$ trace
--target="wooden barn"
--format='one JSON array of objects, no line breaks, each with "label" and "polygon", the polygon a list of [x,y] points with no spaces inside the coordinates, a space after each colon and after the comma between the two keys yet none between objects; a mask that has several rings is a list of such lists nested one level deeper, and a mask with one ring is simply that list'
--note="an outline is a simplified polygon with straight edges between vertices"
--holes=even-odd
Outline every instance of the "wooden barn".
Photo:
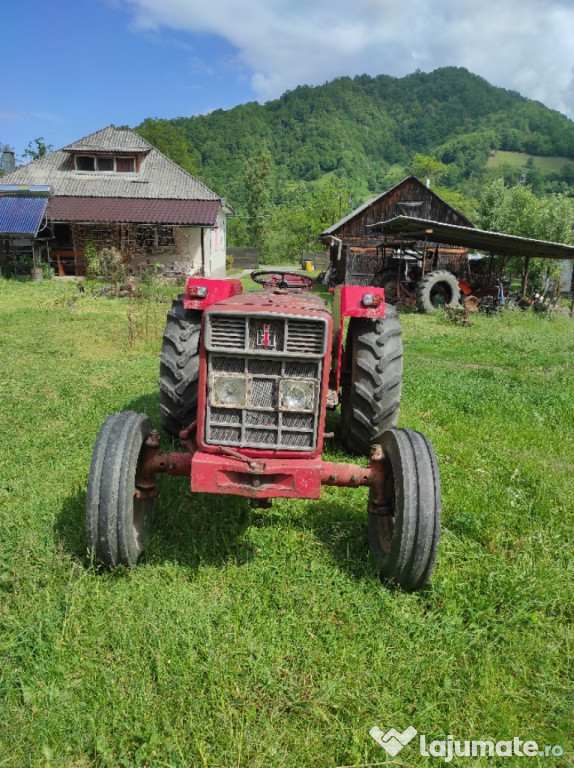
[{"label": "wooden barn", "polygon": [[411,175],[387,191],[371,199],[319,235],[319,239],[329,247],[331,268],[334,272],[334,282],[355,285],[382,285],[383,273],[396,269],[399,259],[407,260],[413,278],[417,279],[424,271],[441,269],[448,270],[461,277],[465,276],[468,257],[468,248],[398,237],[384,237],[379,230],[370,230],[369,226],[401,216],[406,216],[472,228],[473,224],[462,214],[454,209],[415,177]]}]

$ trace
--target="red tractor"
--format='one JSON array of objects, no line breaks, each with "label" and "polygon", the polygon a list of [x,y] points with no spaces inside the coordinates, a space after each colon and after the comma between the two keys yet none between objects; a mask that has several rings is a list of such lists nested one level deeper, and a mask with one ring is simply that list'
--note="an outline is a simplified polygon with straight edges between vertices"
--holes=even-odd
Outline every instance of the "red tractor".
[{"label": "red tractor", "polygon": [[[321,298],[309,292],[313,280],[303,275],[279,271],[252,273],[252,278],[268,290],[243,294],[239,280],[189,279],[185,293],[175,301],[167,317],[160,360],[160,411],[163,430],[181,444],[180,452],[162,453],[159,435],[146,415],[128,411],[108,416],[98,434],[92,458],[87,493],[87,544],[94,557],[106,566],[135,566],[146,544],[158,490],[154,478],[159,472],[190,478],[192,492],[231,494],[249,498],[253,507],[269,507],[273,498],[287,497],[319,499],[322,485],[369,488],[368,533],[370,550],[380,566],[380,576],[410,591],[421,588],[429,579],[436,556],[440,531],[440,482],[435,453],[425,434],[397,427],[402,380],[402,352],[401,331],[395,309],[385,305],[382,289],[340,285],[334,292],[332,317]],[[370,458],[367,466],[323,461],[321,455],[325,438],[325,413],[341,404],[341,436],[348,450]]]}]

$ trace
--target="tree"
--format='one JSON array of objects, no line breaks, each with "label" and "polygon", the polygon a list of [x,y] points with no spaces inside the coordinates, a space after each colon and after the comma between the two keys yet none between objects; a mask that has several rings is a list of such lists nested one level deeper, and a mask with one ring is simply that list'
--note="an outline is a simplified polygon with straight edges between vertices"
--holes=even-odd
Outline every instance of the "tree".
[{"label": "tree", "polygon": [[271,186],[272,155],[266,143],[248,159],[244,176],[244,183],[246,199],[246,210],[248,219],[247,230],[251,246],[260,248],[265,253],[265,236],[269,228],[268,217],[270,213],[269,206]]},{"label": "tree", "polygon": [[148,118],[136,129],[138,134],[148,141],[157,149],[182,168],[193,176],[198,176],[201,163],[198,153],[193,150],[186,138],[183,127],[173,125],[170,121]]},{"label": "tree", "polygon": [[474,221],[477,217],[478,200],[462,193],[455,189],[451,189],[444,187],[437,187],[432,184],[431,189],[448,204],[462,214],[467,217],[470,221]]},{"label": "tree", "polygon": [[507,188],[501,178],[486,187],[479,206],[479,224],[483,229],[536,239],[569,244],[572,238],[573,208],[572,200],[563,194],[555,194],[538,199],[528,186],[519,185]]},{"label": "tree", "polygon": [[[175,136],[170,129],[177,128],[185,139],[185,149],[196,163],[207,185],[226,197],[241,212],[244,160],[266,141],[273,156],[274,171],[271,198],[280,194],[284,182],[321,182],[326,175],[342,170],[366,199],[405,177],[408,166],[424,183],[429,176],[434,185],[438,184],[476,195],[489,169],[485,169],[492,150],[524,151],[533,131],[544,139],[542,147],[553,155],[574,159],[574,124],[563,115],[491,85],[461,68],[446,67],[429,74],[422,73],[402,78],[360,76],[356,78],[339,78],[323,85],[300,87],[264,104],[252,102],[226,110],[215,110],[209,114],[166,121],[145,121],[138,130],[170,157],[186,167],[178,155],[172,154]],[[555,182],[557,191],[572,189],[574,184],[567,173]],[[509,168],[506,177],[507,185],[520,179],[521,167]],[[539,189],[538,178],[527,176],[527,184]],[[541,165],[544,186],[549,183],[549,175]],[[159,145],[159,138],[168,140],[167,145]]]},{"label": "tree", "polygon": [[[498,179],[486,187],[479,206],[479,225],[484,229],[534,239],[569,244],[572,240],[572,228],[574,224],[574,205],[571,199],[561,194],[557,194],[542,198],[537,198],[530,188],[519,184],[510,188],[506,187],[502,179]],[[543,290],[546,284],[560,272],[559,262],[541,258],[529,260],[529,290]],[[499,272],[505,269],[516,275],[524,270],[524,258],[497,259]]]},{"label": "tree", "polygon": [[[44,137],[39,137],[28,143],[28,148],[24,150],[23,155],[24,157],[28,157],[32,160],[40,159],[53,151],[53,145],[44,143]],[[34,148],[33,144],[37,145]]]},{"label": "tree", "polygon": [[437,185],[448,173],[448,166],[431,156],[426,156],[418,153],[414,155],[412,166],[413,174],[425,183],[427,178],[431,179]]},{"label": "tree", "polygon": [[294,263],[298,263],[304,253],[317,248],[317,235],[346,215],[352,207],[352,191],[346,178],[331,177],[327,183],[310,188],[301,183],[295,186],[289,198],[281,205],[276,207],[271,222],[269,241],[273,246],[273,256]]}]

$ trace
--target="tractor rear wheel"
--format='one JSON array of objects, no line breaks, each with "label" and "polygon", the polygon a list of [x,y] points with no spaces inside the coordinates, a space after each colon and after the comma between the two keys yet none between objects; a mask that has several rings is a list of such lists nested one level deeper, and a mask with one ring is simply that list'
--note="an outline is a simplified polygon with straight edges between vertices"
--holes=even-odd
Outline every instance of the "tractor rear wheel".
[{"label": "tractor rear wheel", "polygon": [[146,415],[128,411],[109,415],[100,429],[93,452],[87,490],[86,509],[87,548],[98,561],[107,566],[114,567],[120,563],[130,567],[134,567],[147,541],[153,518],[154,498],[137,498],[135,482],[138,465],[146,438],[152,430],[152,423]]},{"label": "tractor rear wheel", "polygon": [[455,307],[459,305],[461,293],[457,278],[450,272],[446,270],[437,270],[426,274],[420,281],[417,286],[416,297],[417,306],[421,312],[427,313],[431,313],[442,307]]},{"label": "tractor rear wheel", "polygon": [[403,359],[401,330],[397,310],[387,305],[385,318],[374,320],[362,318],[352,318],[347,335],[346,352],[351,370],[350,386],[342,388],[341,425],[343,444],[352,452],[363,455],[369,455],[371,444],[379,442],[384,431],[396,426],[400,407]]},{"label": "tractor rear wheel", "polygon": [[433,447],[424,434],[408,429],[393,429],[384,433],[380,441],[388,469],[386,494],[389,504],[385,514],[375,514],[377,508],[369,506],[368,522],[369,548],[380,569],[380,579],[391,581],[407,591],[416,591],[429,581],[436,557],[440,533],[441,497],[438,467]]},{"label": "tractor rear wheel", "polygon": [[397,268],[392,268],[390,269],[385,269],[375,275],[374,280],[374,286],[384,288],[385,303],[395,305],[398,299],[397,280]]},{"label": "tractor rear wheel", "polygon": [[171,309],[168,313],[160,356],[160,376],[159,380],[160,396],[159,406],[162,429],[176,440],[179,436],[180,431],[190,425],[196,419],[198,391],[199,363],[199,347],[201,323],[201,314],[190,310],[185,310],[183,306],[183,296],[179,296],[173,303]]}]

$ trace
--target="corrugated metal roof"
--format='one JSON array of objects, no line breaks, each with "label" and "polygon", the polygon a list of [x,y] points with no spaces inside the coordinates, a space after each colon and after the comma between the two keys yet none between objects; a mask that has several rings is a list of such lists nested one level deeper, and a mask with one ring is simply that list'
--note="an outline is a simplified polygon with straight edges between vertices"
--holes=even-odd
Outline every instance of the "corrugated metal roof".
[{"label": "corrugated metal roof", "polygon": [[388,192],[376,196],[368,200],[360,206],[353,210],[351,213],[344,217],[327,229],[320,233],[319,238],[327,237],[335,233],[343,226],[368,208]]},{"label": "corrugated metal roof", "polygon": [[219,200],[200,201],[190,200],[160,200],[113,198],[93,198],[55,197],[50,200],[48,211],[49,218],[55,222],[108,222],[211,226],[215,226],[220,205]]},{"label": "corrugated metal roof", "polygon": [[48,200],[44,198],[22,197],[7,196],[0,198],[0,233],[4,235],[28,235],[35,236],[39,230]]},{"label": "corrugated metal roof", "polygon": [[[22,167],[3,177],[3,183],[28,185],[37,184],[51,184],[54,196],[147,199],[220,200],[219,196],[132,131],[117,129],[111,126],[62,149],[49,154]],[[71,163],[71,150],[80,148],[84,151],[126,152],[145,153],[138,173],[91,173],[73,171]]]},{"label": "corrugated metal roof", "polygon": [[133,131],[132,130],[118,129],[113,125],[108,126],[108,127],[93,133],[63,148],[63,151],[74,152],[87,152],[91,151],[98,152],[106,151],[115,152],[146,152],[150,150],[152,145]]},{"label": "corrugated metal roof", "polygon": [[383,235],[401,236],[416,240],[429,240],[435,243],[462,246],[484,252],[514,257],[540,257],[559,260],[574,259],[574,246],[520,237],[492,231],[488,231],[406,216],[400,216],[393,219],[367,226],[370,230],[378,231]]}]

